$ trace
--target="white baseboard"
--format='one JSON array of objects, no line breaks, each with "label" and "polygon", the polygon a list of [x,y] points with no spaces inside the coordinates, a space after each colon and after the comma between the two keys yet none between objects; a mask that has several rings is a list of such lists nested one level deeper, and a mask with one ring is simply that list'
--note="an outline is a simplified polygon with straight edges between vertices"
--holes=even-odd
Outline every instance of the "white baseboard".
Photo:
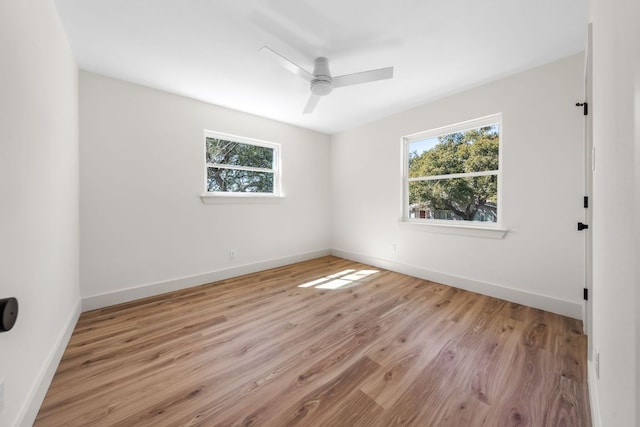
[{"label": "white baseboard", "polygon": [[508,287],[479,281],[435,271],[427,270],[419,267],[337,249],[327,249],[249,264],[242,265],[216,271],[158,282],[91,296],[82,297],[82,312],[87,311],[200,285],[218,281],[312,259],[331,254],[340,257],[420,278],[453,286],[459,288],[555,313],[582,320],[582,303],[572,302]]},{"label": "white baseboard", "polygon": [[35,420],[54,376],[67,345],[79,318],[81,310],[81,303],[79,299],[74,309],[66,323],[64,328],[56,341],[53,349],[50,353],[42,370],[38,378],[36,385],[30,394],[18,417],[17,426],[26,427],[31,427]]},{"label": "white baseboard", "polygon": [[588,361],[588,367],[587,372],[590,403],[592,423],[592,427],[601,427],[602,425],[600,416],[598,394],[596,384],[596,378],[595,365],[590,361]]},{"label": "white baseboard", "polygon": [[582,319],[582,304],[559,299],[503,286],[429,270],[414,266],[369,256],[336,249],[332,249],[331,254],[336,256],[404,274],[452,286],[462,289],[536,308],[577,319]]},{"label": "white baseboard", "polygon": [[330,250],[326,249],[275,259],[252,263],[206,273],[183,277],[129,288],[107,293],[84,297],[82,299],[82,308],[83,312],[165,293],[239,276],[325,256],[330,255]]}]

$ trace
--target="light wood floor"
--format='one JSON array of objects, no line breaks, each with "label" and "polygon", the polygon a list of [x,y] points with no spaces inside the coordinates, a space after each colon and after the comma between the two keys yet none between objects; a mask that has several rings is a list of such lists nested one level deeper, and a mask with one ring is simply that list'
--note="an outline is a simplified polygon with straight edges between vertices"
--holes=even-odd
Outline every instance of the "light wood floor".
[{"label": "light wood floor", "polygon": [[[591,426],[586,375],[586,341],[580,321],[333,257],[319,259],[82,314],[38,416],[35,426],[294,426],[530,426]],[[313,286],[308,283],[330,275],[337,275]],[[339,289],[326,289],[341,284]]]}]

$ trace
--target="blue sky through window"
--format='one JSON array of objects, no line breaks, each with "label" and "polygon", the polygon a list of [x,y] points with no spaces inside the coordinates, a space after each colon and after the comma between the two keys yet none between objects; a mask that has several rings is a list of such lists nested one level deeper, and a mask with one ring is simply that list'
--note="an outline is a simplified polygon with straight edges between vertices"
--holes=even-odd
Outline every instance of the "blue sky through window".
[{"label": "blue sky through window", "polygon": [[434,137],[426,139],[412,142],[409,145],[409,152],[416,152],[418,156],[424,152],[432,149],[435,145],[439,143],[438,137]]}]

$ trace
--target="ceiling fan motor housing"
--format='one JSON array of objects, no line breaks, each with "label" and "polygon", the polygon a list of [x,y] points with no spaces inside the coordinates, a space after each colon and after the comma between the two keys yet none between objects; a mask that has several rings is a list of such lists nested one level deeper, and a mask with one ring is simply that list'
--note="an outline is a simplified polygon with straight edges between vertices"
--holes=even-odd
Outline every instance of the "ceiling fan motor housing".
[{"label": "ceiling fan motor housing", "polygon": [[324,57],[319,57],[314,60],[314,73],[315,79],[311,83],[310,89],[313,94],[320,96],[328,95],[333,90],[333,83],[330,72],[328,59]]}]

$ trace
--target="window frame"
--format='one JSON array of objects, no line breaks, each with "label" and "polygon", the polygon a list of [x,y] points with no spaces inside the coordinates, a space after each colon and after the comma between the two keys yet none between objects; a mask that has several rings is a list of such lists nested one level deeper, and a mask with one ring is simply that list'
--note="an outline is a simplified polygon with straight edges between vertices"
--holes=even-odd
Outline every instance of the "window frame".
[{"label": "window frame", "polygon": [[[502,238],[507,231],[502,228],[503,220],[503,207],[502,192],[503,180],[502,176],[503,164],[503,136],[502,113],[497,113],[474,119],[428,130],[402,137],[402,211],[401,224],[411,226],[415,225],[427,230],[441,233],[466,234],[474,236]],[[497,175],[497,222],[481,221],[463,221],[421,218],[409,218],[409,183],[415,181],[462,178],[488,175]],[[494,124],[499,126],[498,171],[487,171],[449,174],[417,178],[409,178],[409,165],[410,143],[446,135],[458,132],[462,132]],[[488,233],[482,231],[487,229]]]},{"label": "window frame", "polygon": [[[213,199],[242,199],[279,198],[283,197],[281,186],[282,175],[281,160],[281,145],[273,142],[214,131],[204,130],[203,147],[204,171],[203,182],[204,192],[201,196],[203,202],[208,203]],[[237,143],[269,148],[273,150],[273,162],[272,169],[260,168],[244,166],[237,166],[212,163],[207,163],[207,138],[214,138]],[[238,192],[208,191],[208,172],[209,168],[216,168],[273,173],[273,192]]]}]

